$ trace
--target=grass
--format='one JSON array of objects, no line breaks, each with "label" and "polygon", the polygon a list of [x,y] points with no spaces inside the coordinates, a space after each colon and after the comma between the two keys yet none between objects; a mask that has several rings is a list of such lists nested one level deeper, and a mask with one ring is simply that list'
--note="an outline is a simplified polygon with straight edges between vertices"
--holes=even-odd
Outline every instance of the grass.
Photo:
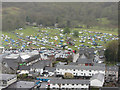
[{"label": "grass", "polygon": [[[41,39],[46,37],[45,33],[46,32],[42,32],[42,31],[46,31],[47,34],[49,34],[47,37],[49,36],[50,37],[54,38],[56,35],[59,39],[57,41],[50,39],[49,42],[53,42],[58,45],[59,44],[61,39],[60,38],[60,34],[59,36],[60,32],[59,29],[50,29],[42,28],[41,27],[40,32],[38,32],[39,28],[35,27],[33,27],[29,26],[22,30],[17,30],[13,32],[15,33],[11,32],[10,33],[6,32],[1,32],[5,35],[9,35],[7,36],[13,39],[18,41],[18,39],[19,39],[16,35],[17,32],[20,36],[21,33],[23,33],[23,35],[19,37],[27,38],[25,37],[28,36],[32,35],[34,37],[38,35],[40,36],[38,37],[37,38],[41,40]],[[109,33],[117,35],[117,32],[116,31],[112,31],[108,32],[107,30],[90,29],[83,29],[79,28],[75,28],[71,30],[71,32],[72,34],[74,30],[79,30],[77,31],[85,30],[98,32]],[[80,46],[78,45],[82,44],[84,43],[80,43],[79,40],[81,39],[73,36],[74,35],[67,34],[67,36],[72,38],[74,40],[78,40],[75,42],[75,46]],[[38,46],[32,45],[28,47],[27,46],[24,48],[28,48],[32,47],[35,48],[43,47],[42,45]],[[4,44],[3,42],[3,47],[4,45],[7,49],[8,48],[11,46],[6,46],[6,45],[11,42],[9,41],[10,42],[5,42],[3,39]],[[85,33],[84,32],[85,36],[92,36],[95,34],[91,33]],[[105,46],[105,43],[101,41],[95,41],[98,43],[103,44],[101,45]],[[67,47],[74,49],[75,50],[76,50],[78,49],[73,46],[68,45],[70,46]],[[24,43],[30,42],[28,41],[24,41],[26,40],[20,42],[22,43],[21,45]],[[50,48],[54,46],[50,46],[46,45],[45,47]],[[87,45],[91,47],[92,45],[85,43],[84,44],[85,45]],[[64,36],[63,37],[66,41],[66,36]],[[63,41],[62,44],[67,42],[65,41]],[[88,41],[91,42],[90,40],[86,40],[87,43]],[[79,36],[82,36],[82,34],[79,34]],[[16,47],[18,48],[22,47],[20,46]],[[107,39],[111,37],[109,36],[108,36]],[[16,48],[14,45],[13,48]],[[15,45],[17,44],[15,43],[14,43]],[[38,41],[37,42],[38,44]]]}]

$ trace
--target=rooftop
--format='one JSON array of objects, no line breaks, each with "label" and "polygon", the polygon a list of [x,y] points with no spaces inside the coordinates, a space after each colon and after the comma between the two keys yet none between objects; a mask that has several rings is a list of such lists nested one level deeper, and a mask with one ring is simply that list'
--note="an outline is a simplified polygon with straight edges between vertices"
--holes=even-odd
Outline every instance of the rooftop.
[{"label": "rooftop", "polygon": [[50,82],[50,84],[54,84],[52,83],[57,84],[90,84],[90,81],[88,80],[83,80],[71,79],[51,79]]},{"label": "rooftop", "polygon": [[102,82],[104,81],[104,75],[100,73],[93,75],[90,80],[92,80],[96,79]]},{"label": "rooftop", "polygon": [[9,86],[8,88],[23,88],[21,89],[28,88],[29,89],[34,87],[35,85],[35,83],[34,82],[26,81],[19,81],[17,82],[16,82]]},{"label": "rooftop", "polygon": [[74,69],[87,70],[101,70],[105,71],[105,67],[97,66],[85,66],[73,65],[59,65],[55,68],[62,69]]},{"label": "rooftop", "polygon": [[7,80],[11,79],[15,77],[18,77],[14,74],[0,74],[0,80]]},{"label": "rooftop", "polygon": [[120,69],[116,66],[106,66],[106,70],[109,71],[118,71]]}]

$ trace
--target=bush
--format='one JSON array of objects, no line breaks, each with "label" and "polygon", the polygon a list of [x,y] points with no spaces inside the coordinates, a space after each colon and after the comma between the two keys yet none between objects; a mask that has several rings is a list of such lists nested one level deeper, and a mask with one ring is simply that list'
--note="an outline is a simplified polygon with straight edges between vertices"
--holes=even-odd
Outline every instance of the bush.
[{"label": "bush", "polygon": [[71,73],[65,73],[64,76],[65,79],[70,79],[74,78],[73,74]]},{"label": "bush", "polygon": [[76,29],[73,33],[75,33],[73,35],[74,37],[78,37],[79,33]]},{"label": "bush", "polygon": [[63,34],[69,34],[70,33],[70,29],[67,27],[66,27],[63,32]]}]

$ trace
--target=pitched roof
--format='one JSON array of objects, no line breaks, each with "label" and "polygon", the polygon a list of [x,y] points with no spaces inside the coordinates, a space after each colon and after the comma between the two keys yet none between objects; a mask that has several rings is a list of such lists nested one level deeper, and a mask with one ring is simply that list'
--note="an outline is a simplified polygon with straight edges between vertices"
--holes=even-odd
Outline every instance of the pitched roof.
[{"label": "pitched roof", "polygon": [[4,60],[3,62],[7,63],[8,67],[13,69],[16,70],[18,66],[18,62],[15,60]]},{"label": "pitched roof", "polygon": [[93,75],[90,80],[90,81],[96,79],[102,82],[104,81],[104,75],[100,73],[96,73],[98,74]]},{"label": "pitched roof", "polygon": [[61,69],[73,69],[86,70],[98,70],[99,71],[100,70],[105,71],[105,67],[95,66],[85,66],[73,65],[57,65],[56,68]]},{"label": "pitched roof", "polygon": [[104,87],[100,88],[100,90],[120,90],[120,88],[118,87]]},{"label": "pitched roof", "polygon": [[51,79],[50,82],[50,84],[54,84],[52,83],[57,84],[90,84],[90,81],[88,80],[83,80],[71,79]]},{"label": "pitched roof", "polygon": [[79,64],[92,63],[93,61],[93,59],[89,59],[85,58],[83,59],[79,58],[77,61],[78,65]]},{"label": "pitched roof", "polygon": [[99,55],[100,56],[104,56],[104,50],[100,50],[98,51]]},{"label": "pitched roof", "polygon": [[27,88],[29,90],[29,89],[34,87],[35,85],[35,83],[34,82],[26,81],[20,81],[16,82],[10,85],[8,88],[16,89],[19,88],[20,89],[21,88],[27,90],[24,88]]},{"label": "pitched roof", "polygon": [[30,66],[30,68],[41,69],[43,69],[45,66],[43,62],[43,64],[39,61]]},{"label": "pitched roof", "polygon": [[90,59],[93,59],[94,57],[94,49],[90,48],[80,48],[80,52],[79,53],[81,58],[82,55],[86,55],[84,56]]},{"label": "pitched roof", "polygon": [[119,70],[118,66],[106,66],[106,70],[109,71],[118,71]]},{"label": "pitched roof", "polygon": [[29,66],[21,65],[23,66],[19,66],[19,70],[30,70],[30,66]]},{"label": "pitched roof", "polygon": [[79,65],[75,62],[71,62],[67,65]]},{"label": "pitched roof", "polygon": [[0,64],[0,68],[2,68],[2,73],[15,73],[15,71],[7,66],[6,67],[6,63],[4,66],[1,62]]},{"label": "pitched roof", "polygon": [[92,65],[97,66],[105,67],[106,64],[100,63],[95,63]]},{"label": "pitched roof", "polygon": [[18,77],[14,74],[0,74],[0,80],[7,80],[11,79],[15,77]]},{"label": "pitched roof", "polygon": [[48,72],[54,72],[55,71],[55,67],[45,67],[45,70],[48,70]]}]

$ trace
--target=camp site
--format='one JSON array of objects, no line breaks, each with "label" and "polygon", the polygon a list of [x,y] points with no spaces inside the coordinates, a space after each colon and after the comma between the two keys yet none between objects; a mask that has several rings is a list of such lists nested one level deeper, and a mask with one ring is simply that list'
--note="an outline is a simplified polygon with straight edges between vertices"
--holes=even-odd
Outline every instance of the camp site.
[{"label": "camp site", "polygon": [[119,27],[118,19],[119,21],[118,5],[120,3],[114,2],[54,2],[48,2],[2,2],[2,15],[0,15],[0,18],[2,18],[2,26],[0,26],[2,29],[0,37],[1,38],[0,49],[0,78],[0,90],[19,90],[17,89],[24,90],[119,90],[120,84],[120,53],[119,30],[118,25]]}]

